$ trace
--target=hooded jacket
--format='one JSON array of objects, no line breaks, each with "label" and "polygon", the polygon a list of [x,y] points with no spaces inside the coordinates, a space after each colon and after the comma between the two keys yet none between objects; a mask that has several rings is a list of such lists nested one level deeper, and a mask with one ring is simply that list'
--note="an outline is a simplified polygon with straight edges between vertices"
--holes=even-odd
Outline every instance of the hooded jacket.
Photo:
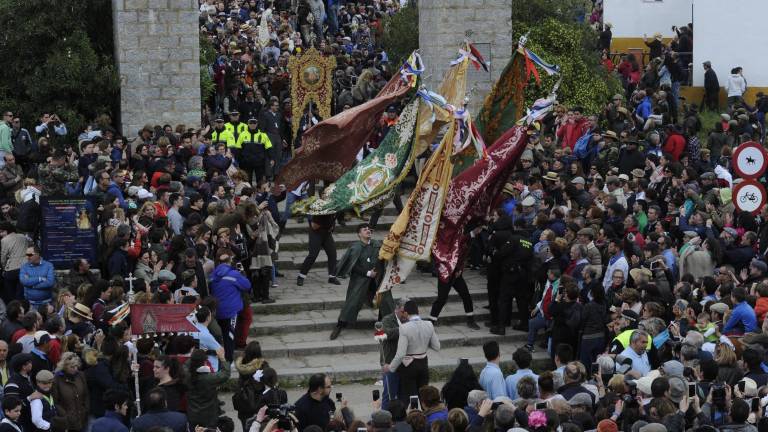
[{"label": "hooded jacket", "polygon": [[217,299],[219,303],[216,315],[216,319],[230,319],[237,315],[243,308],[243,304],[241,292],[249,292],[251,289],[251,282],[236,269],[227,264],[221,264],[214,269],[211,278],[211,289],[212,293]]}]

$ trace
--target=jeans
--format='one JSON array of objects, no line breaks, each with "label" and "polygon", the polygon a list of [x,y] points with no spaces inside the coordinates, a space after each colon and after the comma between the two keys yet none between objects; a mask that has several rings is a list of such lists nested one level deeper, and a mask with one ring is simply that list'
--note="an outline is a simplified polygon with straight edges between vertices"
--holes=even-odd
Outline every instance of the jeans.
[{"label": "jeans", "polygon": [[528,339],[527,343],[532,346],[535,342],[536,336],[539,330],[546,329],[549,323],[549,320],[545,319],[541,312],[538,312],[534,318],[529,321]]},{"label": "jeans", "polygon": [[283,213],[283,217],[282,220],[285,225],[290,218],[292,214],[291,210],[291,206],[296,202],[307,198],[309,197],[305,194],[298,196],[291,192],[286,193],[286,202],[285,209]]},{"label": "jeans", "polygon": [[399,377],[397,373],[393,372],[387,372],[382,376],[383,382],[383,389],[381,397],[382,402],[381,405],[381,409],[386,410],[388,406],[389,401],[393,400],[398,399],[399,383]]}]

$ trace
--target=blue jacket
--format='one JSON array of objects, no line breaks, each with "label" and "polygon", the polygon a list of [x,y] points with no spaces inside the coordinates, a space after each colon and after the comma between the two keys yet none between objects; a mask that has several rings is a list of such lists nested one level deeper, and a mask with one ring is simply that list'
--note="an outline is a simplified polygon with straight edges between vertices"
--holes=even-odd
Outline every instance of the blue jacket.
[{"label": "blue jacket", "polygon": [[211,290],[213,295],[217,298],[219,303],[216,315],[216,319],[230,319],[237,315],[243,308],[243,304],[241,296],[241,292],[249,292],[251,289],[251,282],[236,269],[227,264],[221,264],[215,268],[211,277]]},{"label": "blue jacket", "polygon": [[96,419],[93,423],[91,428],[91,432],[128,432],[129,430],[123,422],[120,415],[114,411],[107,411],[104,416]]},{"label": "blue jacket", "polygon": [[123,194],[119,187],[113,182],[111,182],[106,192],[117,197],[120,207],[124,209],[127,209],[127,205],[124,198]]},{"label": "blue jacket", "polygon": [[642,121],[646,121],[651,114],[652,114],[651,101],[650,97],[646,96],[636,108],[636,114],[644,120]]},{"label": "blue jacket", "polygon": [[741,334],[749,332],[754,332],[758,327],[755,313],[751,306],[746,301],[742,301],[734,307],[733,311],[729,319],[726,323],[723,329],[723,334],[734,332]]},{"label": "blue jacket", "polygon": [[24,288],[24,295],[27,300],[31,302],[38,302],[47,301],[52,299],[52,291],[55,281],[54,266],[49,262],[42,259],[39,265],[33,265],[28,262],[22,265],[20,269],[19,278],[20,282]]},{"label": "blue jacket", "polygon": [[161,411],[150,411],[134,419],[132,426],[132,432],[146,432],[150,429],[157,426],[168,427],[174,432],[187,432],[187,416],[179,412],[164,410]]}]

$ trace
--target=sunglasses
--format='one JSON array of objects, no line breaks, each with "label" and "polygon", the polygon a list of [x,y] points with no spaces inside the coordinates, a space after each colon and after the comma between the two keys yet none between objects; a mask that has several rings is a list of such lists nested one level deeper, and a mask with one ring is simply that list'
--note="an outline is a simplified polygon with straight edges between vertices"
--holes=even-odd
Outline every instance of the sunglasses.
[{"label": "sunglasses", "polygon": [[36,255],[33,253],[26,253],[27,258],[28,257],[32,257]]}]

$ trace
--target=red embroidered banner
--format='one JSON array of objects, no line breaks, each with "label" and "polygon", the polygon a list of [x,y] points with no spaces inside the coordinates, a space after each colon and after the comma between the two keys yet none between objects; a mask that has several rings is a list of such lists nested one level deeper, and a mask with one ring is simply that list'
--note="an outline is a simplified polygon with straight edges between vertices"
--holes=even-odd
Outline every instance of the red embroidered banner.
[{"label": "red embroidered banner", "polygon": [[440,280],[446,282],[463,269],[463,261],[469,244],[465,229],[470,222],[484,219],[497,200],[515,163],[526,146],[527,136],[525,127],[515,126],[502,135],[488,150],[488,157],[477,161],[470,167],[452,180],[449,187],[438,230],[437,239],[432,249]]},{"label": "red embroidered banner", "polygon": [[191,304],[130,304],[131,324],[131,333],[135,335],[151,333],[192,332],[198,332],[197,328],[186,318],[194,311],[195,306]]}]

